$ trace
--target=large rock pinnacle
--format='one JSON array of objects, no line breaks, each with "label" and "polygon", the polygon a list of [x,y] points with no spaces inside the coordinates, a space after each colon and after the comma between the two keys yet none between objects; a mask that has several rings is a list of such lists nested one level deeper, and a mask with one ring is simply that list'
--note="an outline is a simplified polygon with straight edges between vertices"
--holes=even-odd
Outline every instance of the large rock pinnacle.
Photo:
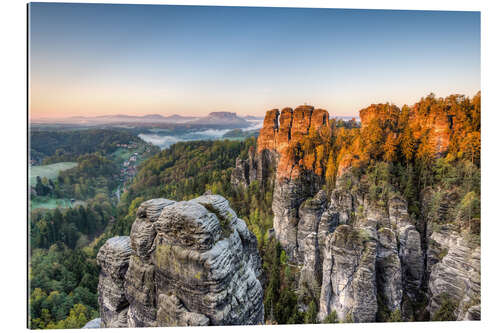
[{"label": "large rock pinnacle", "polygon": [[262,324],[264,320],[263,291],[258,278],[261,273],[261,261],[257,251],[256,237],[248,230],[244,221],[238,218],[226,199],[217,195],[205,195],[192,200],[179,202],[163,199],[155,199],[144,202],[139,208],[129,237],[122,236],[109,239],[99,251],[98,260],[101,270],[98,293],[101,309],[102,327],[137,327]]}]

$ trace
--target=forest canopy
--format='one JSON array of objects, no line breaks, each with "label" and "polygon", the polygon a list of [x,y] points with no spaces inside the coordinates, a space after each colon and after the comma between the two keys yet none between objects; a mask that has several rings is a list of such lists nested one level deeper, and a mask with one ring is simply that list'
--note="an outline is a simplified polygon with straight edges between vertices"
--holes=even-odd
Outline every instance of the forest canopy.
[{"label": "forest canopy", "polygon": [[[271,176],[262,184],[254,180],[247,188],[231,186],[231,174],[238,158],[246,159],[257,143],[257,139],[179,142],[145,160],[117,203],[110,199],[110,193],[118,184],[113,175],[117,173],[117,167],[110,156],[118,143],[133,142],[139,138],[121,131],[104,133],[97,130],[93,132],[78,131],[56,134],[34,132],[31,140],[38,143],[31,147],[48,161],[69,160],[79,162],[77,167],[60,173],[56,183],[39,180],[36,191],[42,193],[57,190],[60,196],[70,196],[85,200],[87,204],[69,209],[41,210],[30,213],[31,258],[30,263],[30,314],[32,328],[77,328],[98,316],[97,295],[98,268],[94,258],[99,248],[108,238],[117,235],[128,235],[139,205],[145,200],[160,197],[176,200],[188,200],[208,192],[226,197],[237,214],[256,236],[263,267],[264,299],[267,323],[315,323],[319,305],[312,299],[302,298],[300,302],[307,305],[305,309],[299,305],[300,293],[297,289],[297,268],[289,264],[286,254],[269,232],[273,227],[272,207],[274,180]],[[330,192],[341,182],[354,191],[363,191],[372,201],[383,205],[392,195],[401,195],[407,200],[409,213],[417,220],[424,215],[433,221],[432,229],[448,223],[467,234],[468,240],[479,244],[480,229],[481,97],[480,92],[471,98],[455,94],[442,99],[430,94],[413,105],[374,104],[360,110],[361,126],[355,121],[331,120],[323,129],[309,133],[290,147],[294,159],[303,161],[322,177],[325,189]],[[379,320],[399,320],[398,314],[379,313]],[[324,322],[339,322],[333,312]]]}]

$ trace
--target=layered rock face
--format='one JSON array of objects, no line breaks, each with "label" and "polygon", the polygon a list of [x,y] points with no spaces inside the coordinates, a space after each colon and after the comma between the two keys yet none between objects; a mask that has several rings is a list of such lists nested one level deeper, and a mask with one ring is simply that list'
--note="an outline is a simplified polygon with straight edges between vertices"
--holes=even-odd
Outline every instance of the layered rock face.
[{"label": "layered rock face", "polygon": [[137,211],[137,217],[132,227],[130,237],[116,237],[107,241],[99,251],[98,260],[101,270],[98,292],[101,309],[101,327],[133,327],[262,324],[264,320],[263,293],[259,278],[261,271],[261,262],[257,249],[256,237],[248,230],[244,221],[239,219],[223,197],[215,195],[206,195],[186,202],[176,202],[164,199],[155,199],[144,202]]},{"label": "layered rock face", "polygon": [[356,322],[371,322],[375,321],[377,309],[376,282],[376,242],[371,239],[369,235],[364,233],[364,229],[354,228],[348,225],[343,225],[338,227],[334,233],[327,237],[325,251],[325,258],[323,264],[323,278],[320,302],[319,320],[323,319],[334,310],[342,320],[350,320]]},{"label": "layered rock face", "polygon": [[414,301],[421,286],[424,272],[424,257],[421,242],[421,236],[416,227],[415,222],[410,220],[406,203],[401,197],[394,197],[389,202],[388,207],[391,226],[395,227],[395,231],[399,247],[399,255],[401,262],[403,285],[404,290],[413,302]]},{"label": "layered rock face", "polygon": [[[271,177],[275,180],[273,196],[274,230],[276,237],[292,262],[301,266],[299,281],[299,297],[306,299],[315,299],[320,306],[319,318],[322,319],[335,310],[341,320],[351,319],[357,322],[374,321],[378,310],[377,295],[384,308],[391,312],[401,309],[403,293],[414,300],[413,292],[421,285],[424,266],[419,234],[405,209],[405,204],[395,200],[384,207],[374,207],[362,193],[353,193],[341,185],[328,196],[320,188],[324,181],[324,174],[307,155],[297,161],[290,148],[312,131],[330,131],[328,111],[306,106],[301,106],[293,110],[289,108],[268,111],[259,137],[256,152],[252,152],[247,161],[238,161],[233,176],[233,184],[237,186]],[[340,225],[347,225],[350,229],[341,228],[343,233],[369,236],[369,241],[338,243],[345,235],[333,236]],[[263,172],[262,164],[272,166]],[[273,161],[259,164],[258,160]],[[370,112],[362,115],[368,117]],[[358,210],[364,208],[363,213]]]},{"label": "layered rock face", "polygon": [[[429,209],[424,210],[426,224],[427,252],[426,269],[428,296],[429,300],[428,309],[432,319],[437,314],[442,306],[453,309],[453,316],[458,320],[480,320],[481,316],[480,293],[481,286],[480,279],[480,244],[474,240],[474,236],[479,237],[480,230],[471,230],[467,228],[468,224],[459,214],[454,213],[454,209],[458,204],[458,196],[455,189],[451,189],[439,194],[440,199],[434,213],[431,213]],[[431,207],[431,199],[435,192],[427,189],[423,194],[423,200],[425,207]]]},{"label": "layered rock face", "polygon": [[137,217],[132,225],[130,234],[131,246],[133,250],[127,275],[125,286],[125,290],[127,297],[130,301],[130,305],[128,313],[128,327],[144,327],[157,326],[156,320],[157,306],[157,295],[155,289],[155,267],[152,260],[153,254],[156,248],[156,241],[157,231],[154,225],[160,216],[164,208],[176,202],[169,200],[160,198],[150,200],[145,202],[140,205],[137,211]]},{"label": "layered rock face", "polygon": [[298,251],[297,256],[299,261],[303,263],[300,275],[299,285],[301,293],[300,297],[311,297],[314,299],[319,299],[322,281],[322,269],[323,253],[322,248],[326,242],[325,238],[334,228],[330,220],[322,219],[323,212],[326,208],[328,199],[325,191],[319,191],[316,196],[302,203],[299,210],[299,224],[297,228]]},{"label": "layered rock face", "polygon": [[430,298],[429,309],[431,316],[434,316],[441,306],[446,297],[450,299],[456,307],[454,315],[460,320],[481,320],[480,301],[480,247],[473,247],[457,232],[445,227],[440,230],[432,233],[430,240],[431,245],[428,251],[428,259],[430,262],[429,292]]},{"label": "layered rock face", "polygon": [[282,109],[281,113],[276,109],[267,111],[262,128],[260,132],[258,140],[257,153],[259,154],[266,150],[271,151],[278,160],[276,164],[276,174],[278,181],[298,178],[305,171],[312,171],[320,174],[321,170],[316,170],[314,163],[311,163],[306,156],[298,161],[294,159],[293,152],[289,148],[313,131],[329,130],[329,115],[327,111],[322,109],[316,109],[312,106],[304,105],[295,109],[287,108]]},{"label": "layered rock face", "polygon": [[275,181],[272,205],[273,215],[273,227],[277,238],[293,263],[303,263],[303,255],[299,255],[305,251],[299,247],[304,244],[303,239],[299,239],[299,224],[301,229],[300,235],[304,236],[306,234],[304,229],[317,227],[317,222],[312,225],[307,225],[309,222],[301,223],[299,213],[301,205],[306,199],[312,197],[319,188],[319,181],[316,177],[309,173],[304,173],[301,177],[294,179],[284,179],[281,181],[277,180]]},{"label": "layered rock face", "polygon": [[301,178],[304,172],[311,172],[317,176],[322,176],[323,170],[315,162],[313,155],[297,159],[290,147],[314,131],[330,131],[329,116],[327,110],[316,109],[312,106],[304,105],[295,109],[285,108],[280,111],[276,109],[267,111],[258,139],[256,150],[250,150],[248,161],[238,160],[232,176],[232,181],[235,186],[240,185],[245,186],[255,180],[262,181],[270,177],[275,178],[280,182]]},{"label": "layered rock face", "polygon": [[[454,227],[443,225],[435,231],[431,221],[423,220],[428,234],[422,234],[419,230],[421,221],[417,221],[409,216],[406,202],[396,194],[382,206],[369,200],[362,190],[348,190],[342,180],[326,201],[324,191],[319,191],[316,196],[305,201],[300,207],[297,237],[300,251],[298,257],[302,262],[299,287],[306,295],[318,300],[319,306],[318,320],[323,320],[334,310],[341,321],[374,322],[382,312],[385,317],[398,312],[397,318],[404,320],[422,320],[426,309],[431,320],[447,300],[455,306],[454,315],[457,320],[480,320],[480,247],[468,241]],[[318,285],[320,289],[319,298],[317,292]]]},{"label": "layered rock face", "polygon": [[127,315],[129,302],[125,296],[124,283],[129,264],[129,260],[132,252],[130,245],[130,238],[125,236],[120,236],[109,239],[100,249],[97,256],[97,261],[101,269],[98,287],[98,299],[100,307],[101,319],[101,324],[105,327],[127,327]]},{"label": "layered rock face", "polygon": [[[258,140],[258,148],[250,151],[248,161],[238,160],[231,179],[234,186],[246,186],[255,180],[262,184],[269,180],[273,181],[273,200],[272,204],[274,235],[286,252],[292,264],[301,266],[298,285],[299,300],[307,304],[312,298],[320,307],[318,319],[322,320],[335,310],[340,320],[359,322],[383,320],[427,320],[442,307],[444,294],[458,306],[455,313],[459,320],[479,319],[480,315],[480,278],[479,249],[469,246],[459,233],[434,233],[425,215],[417,221],[409,215],[406,201],[398,193],[383,202],[368,199],[368,187],[360,183],[347,185],[346,180],[351,179],[350,168],[361,158],[351,151],[344,152],[337,160],[337,186],[329,195],[321,189],[325,182],[325,171],[315,162],[316,155],[304,151],[298,158],[292,148],[313,131],[331,133],[328,111],[306,106],[295,108],[274,109],[267,112]],[[418,140],[420,133],[430,130],[430,137],[438,155],[447,150],[453,124],[446,113],[424,114],[416,107],[408,112],[413,134]],[[360,111],[362,125],[361,132],[369,133],[374,122],[393,125],[399,122],[400,111],[393,105],[371,105]],[[361,136],[357,136],[350,146],[354,152],[364,152]]]},{"label": "layered rock face", "polygon": [[246,186],[256,180],[262,183],[269,179],[274,180],[273,210],[274,216],[274,230],[276,236],[293,262],[303,263],[303,250],[299,248],[306,245],[303,238],[297,234],[305,234],[299,230],[299,209],[302,203],[309,197],[313,197],[318,191],[322,183],[322,176],[324,172],[316,161],[314,154],[304,156],[298,160],[291,147],[313,131],[330,131],[328,111],[316,109],[312,106],[304,105],[295,109],[285,108],[280,111],[276,109],[267,111],[259,137],[256,151],[250,151],[248,161],[238,160],[232,176],[232,185],[237,186]]},{"label": "layered rock face", "polygon": [[101,318],[96,318],[86,323],[82,328],[83,329],[93,329],[100,328],[101,326]]},{"label": "layered rock face", "polygon": [[242,160],[239,156],[236,160],[236,164],[231,176],[231,184],[235,187],[240,186],[244,188],[247,188],[249,184],[255,181],[262,185],[269,179],[274,179],[273,175],[276,169],[276,164],[278,160],[277,153],[273,150],[264,150],[258,153],[257,153],[253,147],[249,148],[248,160]]},{"label": "layered rock face", "polygon": [[[329,221],[330,229],[323,233],[324,244],[318,237],[318,250],[322,255],[322,275],[321,292],[319,300],[320,308],[318,319],[322,320],[334,310],[341,321],[370,322],[375,321],[377,313],[382,310],[392,313],[402,308],[403,295],[415,298],[413,295],[414,289],[407,287],[407,280],[419,285],[422,283],[424,263],[418,230],[414,240],[412,231],[416,230],[413,222],[408,215],[405,202],[395,196],[385,207],[376,205],[368,200],[362,192],[354,192],[340,185],[332,193],[329,204],[322,214],[321,221]],[[413,248],[414,242],[418,243],[418,250]]]}]

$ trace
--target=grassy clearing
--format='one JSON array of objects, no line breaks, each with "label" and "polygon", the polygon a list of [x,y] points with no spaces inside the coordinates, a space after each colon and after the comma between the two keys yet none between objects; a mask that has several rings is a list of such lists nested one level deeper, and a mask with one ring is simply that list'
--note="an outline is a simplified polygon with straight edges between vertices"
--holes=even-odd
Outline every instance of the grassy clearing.
[{"label": "grassy clearing", "polygon": [[120,148],[119,147],[112,155],[115,161],[122,162],[128,160],[135,150],[133,151],[128,149]]},{"label": "grassy clearing", "polygon": [[61,163],[48,164],[50,165],[34,166],[30,167],[30,184],[35,186],[36,182],[36,177],[39,176],[42,178],[45,177],[49,179],[54,179],[58,177],[59,172],[70,169],[77,166],[77,162],[59,162]]},{"label": "grassy clearing", "polygon": [[135,149],[131,149],[119,148],[114,152],[113,152],[111,156],[112,156],[113,160],[121,164],[125,161],[129,160],[129,159],[134,153],[138,153],[136,164],[137,165],[139,165],[144,159],[143,155],[145,150],[145,148],[143,145],[139,145],[139,147]]},{"label": "grassy clearing", "polygon": [[42,197],[36,197],[30,202],[31,204],[31,209],[33,210],[39,208],[49,209],[62,208],[67,208],[71,207],[71,204],[69,199],[58,199]]},{"label": "grassy clearing", "polygon": [[30,202],[31,210],[39,208],[47,209],[64,208],[73,208],[81,205],[85,206],[86,205],[85,201],[77,200],[72,204],[69,199],[65,198],[53,198],[38,196],[33,198]]}]

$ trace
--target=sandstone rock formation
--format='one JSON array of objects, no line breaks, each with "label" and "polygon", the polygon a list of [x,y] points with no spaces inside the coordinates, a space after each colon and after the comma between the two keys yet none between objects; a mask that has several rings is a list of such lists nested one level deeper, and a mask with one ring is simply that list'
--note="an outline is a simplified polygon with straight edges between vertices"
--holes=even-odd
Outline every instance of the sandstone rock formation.
[{"label": "sandstone rock formation", "polygon": [[155,269],[152,259],[152,255],[156,248],[156,241],[157,232],[154,226],[164,208],[175,203],[174,201],[163,199],[152,199],[141,204],[137,210],[137,217],[132,225],[130,234],[132,253],[125,283],[125,292],[127,297],[130,301],[130,305],[128,313],[128,327],[143,327],[156,326],[156,309],[155,274]]},{"label": "sandstone rock formation", "polygon": [[239,219],[223,197],[215,195],[205,195],[189,201],[176,202],[164,199],[155,199],[144,202],[137,210],[137,217],[132,227],[130,237],[116,237],[107,241],[99,251],[98,260],[101,270],[98,292],[101,309],[102,327],[141,327],[164,326],[262,324],[264,319],[263,293],[259,278],[261,271],[261,262],[257,250],[256,238],[248,229],[244,221]]},{"label": "sandstone rock formation", "polygon": [[124,283],[129,264],[129,260],[132,252],[130,245],[130,238],[125,236],[119,236],[109,239],[100,249],[97,256],[97,261],[101,269],[98,287],[98,298],[102,323],[100,324],[104,327],[127,327],[127,315],[129,302],[125,296]]},{"label": "sandstone rock formation", "polygon": [[[317,162],[314,154],[296,155],[291,148],[313,131],[333,133],[327,111],[305,105],[295,108],[274,109],[267,112],[255,150],[250,150],[248,160],[238,160],[230,182],[235,186],[247,186],[254,181],[264,184],[270,180],[273,187],[273,234],[286,252],[292,264],[301,266],[298,282],[299,299],[314,299],[321,309],[317,318],[321,320],[335,310],[340,320],[360,322],[393,316],[393,320],[423,320],[431,318],[442,305],[443,293],[457,304],[455,313],[458,320],[480,319],[480,278],[479,249],[468,245],[459,232],[440,234],[432,231],[431,223],[425,213],[418,219],[409,215],[406,201],[396,192],[382,202],[368,199],[368,185],[361,183],[346,185],[346,179],[352,180],[350,169],[360,158],[347,150],[337,160],[336,188],[328,195],[322,188],[325,183],[325,171]],[[442,112],[429,115],[416,106],[409,113],[412,132],[417,140],[421,133],[428,132],[437,156],[447,151],[453,124],[450,115]],[[379,104],[359,111],[363,130],[368,131],[371,122],[394,124],[398,122],[399,110],[393,105]],[[362,152],[364,144],[358,135],[350,147],[355,151]]]},{"label": "sandstone rock formation", "polygon": [[290,108],[285,108],[281,111],[274,109],[267,112],[264,120],[263,127],[260,132],[256,151],[250,151],[248,161],[238,161],[232,176],[232,184],[246,186],[252,181],[256,180],[262,183],[269,178],[275,179],[273,200],[274,228],[276,236],[293,262],[302,262],[297,237],[300,205],[309,197],[313,197],[318,191],[321,184],[321,176],[324,171],[317,167],[314,160],[314,156],[307,156],[297,161],[290,147],[313,131],[329,130],[329,116],[327,111],[306,105],[298,107],[294,110]]},{"label": "sandstone rock formation", "polygon": [[93,329],[100,328],[101,326],[101,318],[96,318],[86,323],[82,328],[85,329]]},{"label": "sandstone rock formation", "polygon": [[411,221],[407,210],[407,205],[405,201],[399,197],[394,197],[389,202],[388,207],[391,226],[395,226],[395,230],[399,245],[399,255],[401,262],[403,285],[404,290],[412,300],[415,300],[418,292],[421,286],[424,272],[424,257],[422,252],[421,239],[421,235],[417,230],[414,222]]},{"label": "sandstone rock formation", "polygon": [[399,310],[401,305],[403,290],[401,263],[398,254],[398,245],[396,235],[394,231],[387,227],[383,227],[378,230],[378,237],[376,265],[377,271],[376,275],[377,279],[377,289],[382,301],[390,312],[393,312]]},{"label": "sandstone rock formation", "polygon": [[[325,277],[324,266],[325,258],[332,258],[333,254],[328,252],[327,240],[339,225],[348,224],[352,226],[359,220],[358,207],[370,207],[363,195],[358,195],[340,186],[328,197],[320,188],[324,181],[324,172],[305,156],[300,160],[296,160],[290,147],[313,131],[331,131],[328,112],[311,106],[300,106],[294,110],[287,108],[280,111],[276,109],[267,112],[258,140],[256,152],[252,152],[247,161],[238,161],[232,178],[233,186],[246,185],[254,180],[261,181],[267,177],[274,179],[273,203],[274,227],[275,236],[285,250],[291,262],[302,266],[299,284],[301,293],[319,301],[323,280],[329,278],[329,272]],[[377,228],[369,228],[357,225],[356,229],[371,233],[375,243],[374,264],[378,271],[371,293],[379,292],[390,312],[400,308],[403,290],[402,285],[403,274],[417,289],[422,278],[423,257],[415,227],[409,220],[408,214],[394,208],[393,224],[385,210],[366,209],[364,214],[371,218],[368,223],[380,227],[381,239],[379,243]],[[367,317],[354,316],[356,320],[368,320]],[[399,248],[399,239],[400,233],[403,246]],[[371,312],[377,313],[377,302]],[[367,117],[371,112],[366,112],[362,117]],[[324,302],[331,302],[327,295]],[[263,170],[262,165],[266,165],[267,169]]]},{"label": "sandstone rock formation", "polygon": [[323,278],[320,302],[319,320],[323,320],[330,312],[335,311],[341,320],[359,322],[374,322],[377,310],[376,283],[376,271],[375,267],[376,257],[376,242],[362,229],[354,228],[348,225],[342,225],[337,228],[334,233],[327,238],[323,266]]},{"label": "sandstone rock formation", "polygon": [[[317,319],[322,320],[330,313],[335,310],[340,320],[365,321],[374,321],[375,313],[382,310],[389,314],[400,311],[402,320],[413,320],[422,315],[408,303],[417,305],[426,294],[431,319],[443,304],[443,300],[448,299],[456,306],[454,314],[457,320],[480,320],[480,247],[468,241],[453,228],[445,225],[433,232],[431,221],[423,221],[429,229],[427,255],[424,256],[424,246],[420,239],[428,237],[417,231],[417,223],[409,216],[406,202],[398,195],[393,196],[384,207],[379,207],[360,193],[346,190],[341,181],[331,195],[327,205],[317,200],[323,196],[321,190],[317,196],[303,204],[298,225],[314,225],[315,217],[320,215],[318,227],[309,229],[302,228],[298,237],[301,250],[299,258],[304,258],[300,279],[302,286],[316,286],[317,277],[322,275],[321,290],[319,299],[320,311]],[[361,297],[355,287],[363,285],[363,308],[358,307],[356,300]],[[313,270],[318,264],[322,266],[321,275]],[[308,211],[311,207],[321,207],[312,214]],[[358,273],[361,268],[364,274]]]},{"label": "sandstone rock formation", "polygon": [[[390,313],[401,309],[403,295],[405,291],[403,284],[403,263],[410,262],[414,255],[420,254],[420,261],[416,259],[417,267],[409,266],[416,271],[423,268],[423,258],[420,251],[409,255],[406,251],[398,252],[399,243],[397,237],[398,233],[396,225],[391,223],[396,217],[390,214],[391,210],[383,207],[378,207],[365,198],[359,193],[349,191],[340,186],[332,194],[329,207],[324,211],[322,219],[332,219],[331,225],[336,229],[333,233],[327,233],[325,244],[322,248],[323,256],[323,279],[320,300],[320,310],[318,318],[322,321],[330,312],[335,311],[341,320],[351,320],[355,322],[366,322],[375,321],[376,315],[381,307]],[[400,223],[412,225],[404,206],[401,206],[399,212]]]},{"label": "sandstone rock formation", "polygon": [[481,316],[480,293],[481,286],[480,277],[480,245],[478,241],[479,230],[471,230],[466,227],[467,222],[454,212],[454,208],[457,204],[458,196],[456,189],[448,190],[437,195],[440,199],[434,213],[430,212],[432,206],[431,199],[436,193],[428,189],[423,192],[423,201],[426,208],[424,212],[427,232],[426,269],[428,297],[429,298],[428,309],[433,319],[443,306],[453,310],[453,317],[459,320],[480,320]]},{"label": "sandstone rock formation", "polygon": [[439,230],[432,233],[430,239],[430,245],[428,251],[428,260],[435,263],[430,263],[429,292],[430,299],[429,310],[432,318],[440,308],[444,299],[449,298],[456,308],[454,314],[458,320],[480,320],[480,246],[471,246],[461,235],[445,226]]},{"label": "sandstone rock formation", "polygon": [[269,151],[273,153],[273,157],[277,158],[276,169],[276,175],[278,180],[289,179],[294,179],[301,175],[304,170],[316,171],[312,165],[309,165],[305,159],[296,162],[293,156],[293,152],[288,148],[306,136],[312,131],[329,130],[329,115],[327,111],[322,109],[316,109],[312,106],[306,105],[302,105],[293,110],[290,108],[285,108],[280,112],[276,109],[267,111],[262,128],[260,132],[258,140],[257,153],[260,154],[264,151]]}]

